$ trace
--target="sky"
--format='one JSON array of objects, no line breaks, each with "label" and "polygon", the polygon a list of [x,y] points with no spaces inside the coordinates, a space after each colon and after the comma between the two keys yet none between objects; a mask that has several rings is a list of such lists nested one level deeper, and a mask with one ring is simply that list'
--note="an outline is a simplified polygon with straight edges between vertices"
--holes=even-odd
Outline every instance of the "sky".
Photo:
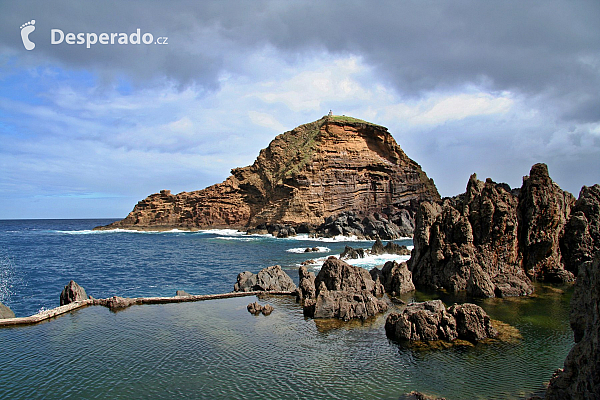
[{"label": "sky", "polygon": [[470,174],[519,187],[534,163],[545,162],[554,181],[577,197],[582,186],[600,183],[600,1],[434,1],[260,1],[0,1],[0,219],[33,218],[124,218],[138,201],[165,188],[175,193],[200,189],[224,180],[233,168],[249,165],[276,135],[328,114],[348,115],[386,126],[407,155],[419,163],[444,197],[464,192]]}]

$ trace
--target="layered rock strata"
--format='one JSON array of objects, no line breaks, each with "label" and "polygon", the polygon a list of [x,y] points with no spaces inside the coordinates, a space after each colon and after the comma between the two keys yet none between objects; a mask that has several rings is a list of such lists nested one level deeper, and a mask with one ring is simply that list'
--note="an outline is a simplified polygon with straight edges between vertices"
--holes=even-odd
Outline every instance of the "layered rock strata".
[{"label": "layered rock strata", "polygon": [[265,230],[277,223],[277,234],[287,235],[301,231],[314,231],[318,226],[324,235],[348,234],[338,217],[349,211],[345,218],[347,224],[351,214],[355,220],[352,232],[361,236],[389,238],[409,235],[412,231],[412,216],[419,202],[424,200],[435,201],[440,199],[435,186],[418,164],[406,156],[386,128],[351,118],[331,116],[301,126],[278,136],[259,155],[253,165],[232,170],[232,175],[223,182],[198,191],[180,193],[176,195],[164,190],[139,202],[125,219],[99,229],[125,228],[130,229],[166,229],[179,228],[190,229],[223,228],[250,229],[258,226]]},{"label": "layered rock strata", "polygon": [[294,291],[296,286],[291,278],[282,269],[280,265],[275,265],[263,269],[258,272],[258,274],[254,274],[248,271],[243,272],[238,275],[237,281],[234,285],[234,292],[240,292],[263,291]]},{"label": "layered rock strata", "polygon": [[560,189],[550,178],[545,164],[536,164],[532,168],[529,176],[523,178],[523,187],[519,190],[511,190],[508,185],[495,183],[489,178],[484,182],[477,180],[475,173],[470,177],[465,194],[445,199],[440,203],[422,202],[417,213],[414,246],[409,263],[415,284],[453,291],[464,291],[478,297],[497,297],[528,295],[533,291],[531,279],[555,282],[568,282],[574,279],[572,272],[564,268],[559,244],[569,220],[575,200],[571,194]]},{"label": "layered rock strata", "polygon": [[440,299],[420,303],[411,303],[400,313],[392,313],[387,317],[385,328],[388,338],[401,341],[452,341],[459,339],[475,342],[488,338],[496,337],[497,332],[492,325],[490,319],[483,309],[477,305],[468,303],[453,306],[446,308]]},{"label": "layered rock strata", "polygon": [[[303,306],[305,316],[313,318],[336,318],[344,320],[348,320],[357,318],[364,319],[385,311],[388,307],[387,302],[380,297],[383,293],[383,286],[378,282],[374,281],[368,271],[359,267],[352,266],[332,256],[326,260],[314,281],[315,293],[314,297],[305,296]],[[312,287],[308,282],[305,286]],[[305,280],[308,278],[304,272]]]}]

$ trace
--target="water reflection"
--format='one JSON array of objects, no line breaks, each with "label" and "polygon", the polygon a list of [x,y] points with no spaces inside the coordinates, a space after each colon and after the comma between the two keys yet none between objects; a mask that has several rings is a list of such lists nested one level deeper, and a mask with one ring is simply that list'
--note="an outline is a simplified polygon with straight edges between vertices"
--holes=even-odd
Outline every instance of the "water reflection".
[{"label": "water reflection", "polygon": [[[401,346],[388,340],[384,331],[385,315],[366,320],[348,323],[306,319],[294,298],[281,296],[236,298],[192,303],[134,306],[116,314],[102,307],[91,307],[40,325],[0,330],[0,340],[4,347],[0,365],[0,397],[15,399],[38,398],[212,398],[267,399],[293,398],[312,399],[333,398],[396,399],[404,393],[416,390],[452,399],[517,399],[541,389],[556,368],[560,367],[573,340],[568,326],[568,302],[571,292],[570,288],[561,288],[561,292],[539,286],[535,297],[503,300],[493,299],[477,301],[492,317],[514,326],[523,335],[521,340],[430,351],[422,351]],[[272,304],[275,308],[271,316],[252,315],[246,311],[247,304],[255,301]],[[424,300],[436,294],[419,292],[405,296],[404,301]],[[443,300],[450,306],[456,297],[441,293]]]}]

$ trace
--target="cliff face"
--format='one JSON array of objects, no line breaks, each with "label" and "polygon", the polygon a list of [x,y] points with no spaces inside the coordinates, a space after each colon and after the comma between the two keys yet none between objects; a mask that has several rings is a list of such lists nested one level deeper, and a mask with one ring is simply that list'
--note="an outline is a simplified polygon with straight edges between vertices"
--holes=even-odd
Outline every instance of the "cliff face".
[{"label": "cliff face", "polygon": [[464,290],[475,296],[485,297],[526,295],[532,293],[531,279],[558,282],[573,281],[573,274],[564,268],[559,244],[575,201],[570,193],[562,191],[550,178],[545,164],[536,164],[531,168],[530,176],[524,177],[522,189],[512,191],[506,184],[497,184],[489,179],[484,183],[471,176],[465,193],[454,198],[444,200],[442,204],[423,202],[417,214],[413,251],[409,262],[415,284],[458,291]]},{"label": "cliff face", "polygon": [[545,398],[551,400],[586,399],[600,399],[600,314],[599,310],[600,298],[600,252],[594,261],[587,261],[581,265],[571,303],[570,321],[576,343],[568,354],[564,364],[564,369],[560,370],[551,380]]},{"label": "cliff face", "polygon": [[600,399],[600,233],[600,184],[589,187],[583,187],[578,200],[572,210],[573,213],[565,228],[565,233],[561,240],[561,247],[566,265],[571,268],[578,267],[577,281],[571,302],[570,323],[574,333],[575,344],[565,360],[564,369],[558,372],[551,381],[546,394],[546,399]]},{"label": "cliff face", "polygon": [[532,167],[529,177],[524,177],[519,197],[518,215],[519,219],[520,234],[519,239],[520,249],[523,256],[523,265],[529,276],[539,281],[559,282],[572,280],[574,276],[563,268],[559,241],[571,213],[571,209],[575,203],[575,199],[571,193],[562,190],[550,179],[546,164],[537,164]]},{"label": "cliff face", "polygon": [[158,229],[177,228],[252,228],[262,224],[280,224],[297,225],[305,223],[313,225],[322,224],[327,217],[346,211],[356,211],[360,216],[380,212],[387,207],[400,209],[410,207],[412,202],[440,200],[435,186],[418,164],[406,156],[386,128],[350,118],[333,116],[303,125],[277,136],[260,154],[251,166],[233,169],[232,175],[223,182],[202,190],[174,195],[167,191],[162,191],[139,202],[125,219],[111,224],[108,228]]}]

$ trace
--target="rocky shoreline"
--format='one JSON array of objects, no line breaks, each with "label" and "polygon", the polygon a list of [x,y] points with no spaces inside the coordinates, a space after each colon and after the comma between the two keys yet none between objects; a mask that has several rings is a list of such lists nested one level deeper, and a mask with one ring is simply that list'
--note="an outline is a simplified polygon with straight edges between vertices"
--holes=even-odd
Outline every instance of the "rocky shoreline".
[{"label": "rocky shoreline", "polygon": [[[480,306],[469,303],[446,306],[439,300],[404,305],[396,296],[419,289],[432,289],[482,298],[524,296],[533,294],[533,282],[575,283],[570,322],[576,343],[567,357],[564,368],[554,374],[546,394],[547,399],[600,399],[600,185],[582,188],[577,199],[551,180],[546,164],[534,164],[519,189],[506,184],[479,180],[475,174],[469,178],[465,193],[441,200],[436,188],[418,164],[405,155],[386,128],[360,121],[341,121],[329,116],[277,136],[259,155],[253,165],[232,170],[232,175],[224,182],[199,191],[174,195],[165,190],[140,201],[125,219],[97,229],[125,229],[146,231],[197,230],[215,228],[239,229],[250,234],[269,234],[282,239],[304,233],[314,237],[352,236],[377,240],[371,249],[358,249],[347,246],[340,256],[327,258],[316,275],[305,266],[298,268],[299,286],[278,265],[267,267],[256,274],[246,271],[239,274],[232,293],[197,296],[178,291],[175,297],[121,298],[93,299],[72,280],[60,295],[60,307],[18,319],[10,309],[0,303],[0,327],[38,323],[83,307],[100,304],[114,311],[134,305],[185,302],[263,294],[295,296],[306,317],[315,319],[364,320],[387,312],[396,301],[401,311],[388,314],[385,327],[388,338],[398,342],[465,341],[476,344],[497,336],[497,328]],[[390,261],[369,271],[343,261],[384,253],[411,257],[407,262]],[[413,235],[413,251],[390,242],[384,246],[381,240],[389,240]],[[273,307],[256,302],[248,305],[249,313],[269,315]]]}]

